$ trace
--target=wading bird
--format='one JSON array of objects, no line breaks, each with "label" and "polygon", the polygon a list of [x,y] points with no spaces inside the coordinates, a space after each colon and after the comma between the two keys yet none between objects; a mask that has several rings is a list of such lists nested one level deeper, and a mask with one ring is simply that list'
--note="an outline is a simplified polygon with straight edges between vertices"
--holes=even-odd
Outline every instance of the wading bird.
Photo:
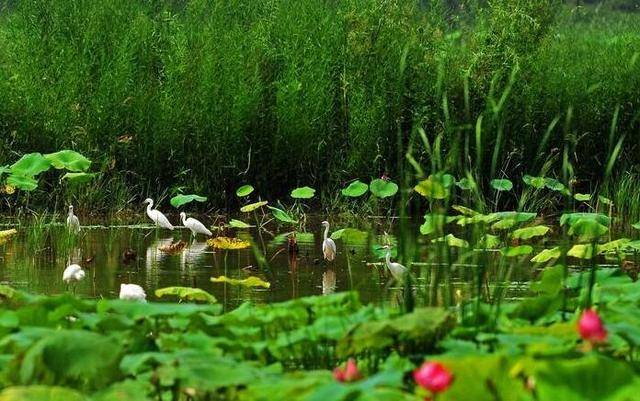
[{"label": "wading bird", "polygon": [[142,203],[147,205],[146,212],[149,218],[154,222],[156,226],[168,229],[173,231],[174,227],[169,221],[164,214],[156,209],[152,209],[154,203],[152,199],[148,198]]},{"label": "wading bird", "polygon": [[212,232],[206,228],[204,224],[194,218],[186,218],[186,213],[182,212],[180,215],[183,225],[191,231],[193,237],[195,238],[197,234],[200,234],[208,236],[212,236]]},{"label": "wading bird", "polygon": [[80,230],[80,223],[78,218],[74,213],[74,209],[72,205],[70,205],[68,209],[68,216],[66,222],[69,231],[75,234],[78,234]]},{"label": "wading bird", "polygon": [[123,300],[132,300],[146,302],[146,294],[142,287],[136,284],[126,284],[122,283],[120,286],[119,298]]},{"label": "wading bird", "polygon": [[73,282],[74,284],[74,293],[75,291],[75,284],[85,278],[85,272],[80,265],[76,264],[71,264],[64,270],[62,280],[68,285]]},{"label": "wading bird", "polygon": [[328,221],[323,221],[321,226],[325,227],[324,236],[322,246],[323,255],[325,260],[330,261],[334,260],[337,252],[336,249],[336,245],[334,241],[329,237],[329,225]]},{"label": "wading bird", "polygon": [[391,247],[388,245],[386,245],[382,248],[386,249],[386,265],[392,275],[398,282],[402,282],[406,273],[407,273],[407,268],[399,263],[391,262]]}]

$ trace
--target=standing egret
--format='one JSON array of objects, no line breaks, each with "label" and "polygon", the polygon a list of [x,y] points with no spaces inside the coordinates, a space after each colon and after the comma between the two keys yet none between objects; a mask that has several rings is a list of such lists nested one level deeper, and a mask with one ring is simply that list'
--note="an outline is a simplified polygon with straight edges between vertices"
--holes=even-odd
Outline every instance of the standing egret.
[{"label": "standing egret", "polygon": [[182,212],[181,211],[180,215],[183,225],[191,231],[193,237],[195,238],[197,234],[203,234],[201,235],[211,236],[213,235],[211,231],[205,227],[206,226],[195,218],[186,218],[186,213]]},{"label": "standing egret", "polygon": [[75,291],[75,284],[85,278],[85,272],[80,265],[76,264],[71,264],[64,270],[62,279],[68,286],[72,281],[74,284],[74,293]]},{"label": "standing egret", "polygon": [[74,213],[74,209],[72,205],[70,205],[68,209],[68,216],[66,222],[68,228],[72,233],[77,234],[79,233],[80,229],[80,223],[78,218]]},{"label": "standing egret", "polygon": [[157,226],[171,230],[175,228],[168,220],[165,215],[156,209],[152,209],[154,203],[152,199],[148,198],[142,203],[147,205],[146,212],[148,216],[155,224]]},{"label": "standing egret", "polygon": [[322,246],[323,255],[325,260],[330,261],[334,260],[337,252],[335,243],[333,239],[329,238],[329,225],[328,221],[323,221],[321,226],[325,227],[324,236]]},{"label": "standing egret", "polygon": [[386,249],[386,265],[392,275],[398,282],[402,282],[406,273],[407,273],[407,268],[399,263],[391,262],[391,247],[388,245],[386,245],[382,248]]},{"label": "standing egret", "polygon": [[120,286],[119,298],[123,300],[132,300],[146,302],[146,294],[143,288],[136,284],[126,284],[122,283]]}]

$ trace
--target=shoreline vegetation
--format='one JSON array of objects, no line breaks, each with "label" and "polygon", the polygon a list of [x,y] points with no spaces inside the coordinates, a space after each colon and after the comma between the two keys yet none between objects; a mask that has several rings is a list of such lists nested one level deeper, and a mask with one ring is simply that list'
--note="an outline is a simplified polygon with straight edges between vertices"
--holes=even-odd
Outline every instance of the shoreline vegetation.
[{"label": "shoreline vegetation", "polygon": [[[73,200],[79,213],[114,213],[149,196],[169,198],[181,191],[207,196],[214,210],[237,210],[236,188],[249,182],[266,198],[283,199],[295,186],[310,185],[319,192],[311,204],[317,209],[354,208],[334,196],[354,178],[367,182],[384,175],[399,183],[421,172],[406,172],[407,154],[421,166],[439,166],[422,172],[426,176],[443,170],[459,178],[472,175],[485,193],[492,179],[507,177],[520,189],[524,185],[514,177],[546,175],[572,185],[573,192],[605,194],[622,210],[640,217],[640,206],[632,195],[639,160],[635,140],[639,128],[640,78],[640,14],[606,4],[579,6],[548,0],[488,1],[411,1],[351,0],[342,2],[273,0],[267,1],[101,1],[29,0],[3,3],[0,10],[0,165],[11,163],[25,153],[74,149],[94,161],[95,182],[74,192],[51,181],[30,194],[16,193],[10,206],[3,201],[0,211],[14,213],[17,208],[36,209]],[[607,162],[618,146],[614,169],[605,177]],[[528,208],[503,197],[508,206]],[[553,209],[553,199],[548,199],[539,203]],[[565,178],[567,162],[572,169]]]}]

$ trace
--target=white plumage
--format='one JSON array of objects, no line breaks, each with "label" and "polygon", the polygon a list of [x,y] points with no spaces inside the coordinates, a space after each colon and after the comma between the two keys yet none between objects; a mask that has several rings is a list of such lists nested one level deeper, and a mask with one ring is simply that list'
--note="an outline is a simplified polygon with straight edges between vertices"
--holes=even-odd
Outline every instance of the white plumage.
[{"label": "white plumage", "polygon": [[392,275],[398,282],[402,282],[407,271],[407,268],[399,263],[391,262],[391,249],[388,245],[384,247],[386,250],[386,265]]},{"label": "white plumage", "polygon": [[77,234],[80,230],[80,223],[78,218],[74,213],[74,209],[72,205],[70,205],[68,211],[68,216],[66,222],[68,228],[72,233]]},{"label": "white plumage", "polygon": [[165,215],[156,209],[152,209],[154,203],[152,199],[148,198],[142,203],[146,203],[147,205],[146,211],[149,218],[158,226],[166,229],[173,230],[174,227],[169,221]]},{"label": "white plumage", "polygon": [[328,221],[323,221],[322,224],[325,228],[322,246],[323,255],[325,260],[330,261],[334,261],[337,251],[335,242],[328,236],[329,230],[329,225]]},{"label": "white plumage", "polygon": [[193,238],[198,234],[200,234],[208,236],[212,236],[212,232],[208,229],[206,227],[203,223],[194,218],[186,218],[186,213],[182,212],[180,215],[183,225],[191,231]]},{"label": "white plumage", "polygon": [[124,284],[124,283],[120,285],[120,289],[119,298],[125,300],[146,301],[146,294],[143,288],[136,284]]},{"label": "white plumage", "polygon": [[81,280],[85,277],[85,273],[83,269],[77,264],[71,264],[64,270],[63,275],[63,281],[68,284],[71,282],[77,282]]}]

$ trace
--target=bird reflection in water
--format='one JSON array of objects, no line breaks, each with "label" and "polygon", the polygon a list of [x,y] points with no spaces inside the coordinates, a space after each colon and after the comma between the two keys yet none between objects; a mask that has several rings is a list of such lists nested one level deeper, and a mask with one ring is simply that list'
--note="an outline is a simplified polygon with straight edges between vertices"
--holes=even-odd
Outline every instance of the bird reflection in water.
[{"label": "bird reflection in water", "polygon": [[329,295],[335,293],[336,287],[336,274],[332,269],[328,269],[323,273],[322,280],[322,295]]}]

